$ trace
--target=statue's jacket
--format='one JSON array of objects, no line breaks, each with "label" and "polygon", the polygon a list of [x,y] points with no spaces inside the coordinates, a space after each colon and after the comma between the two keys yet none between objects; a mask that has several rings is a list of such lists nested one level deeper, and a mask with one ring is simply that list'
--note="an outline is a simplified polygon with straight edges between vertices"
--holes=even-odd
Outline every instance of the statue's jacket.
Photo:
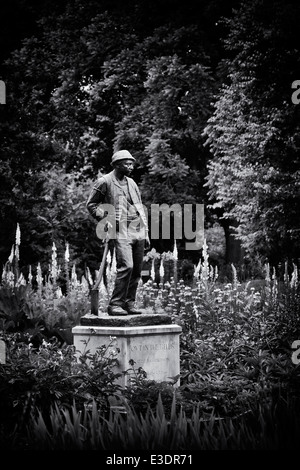
[{"label": "statue's jacket", "polygon": [[[114,207],[116,222],[119,223],[121,218],[121,200],[126,196],[122,187],[115,176],[114,170],[106,175],[102,175],[98,180],[93,187],[87,202],[86,205],[89,212],[97,221],[101,220],[107,215],[106,204]],[[137,213],[140,217],[143,224],[147,229],[148,223],[143,204],[142,205],[141,195],[138,186],[132,178],[124,176],[128,184],[128,191],[132,201],[132,203],[135,208]],[[99,210],[102,206],[105,214],[99,215]]]}]

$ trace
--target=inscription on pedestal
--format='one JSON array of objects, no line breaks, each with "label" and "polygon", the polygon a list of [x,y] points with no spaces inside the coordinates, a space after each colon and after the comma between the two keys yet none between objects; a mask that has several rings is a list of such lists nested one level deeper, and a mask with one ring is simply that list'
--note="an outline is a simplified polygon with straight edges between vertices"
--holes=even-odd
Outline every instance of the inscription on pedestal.
[{"label": "inscription on pedestal", "polygon": [[[158,380],[164,377],[166,381],[178,373],[177,367],[176,354],[179,350],[178,337],[172,335],[167,335],[164,337],[143,337],[141,342],[141,338],[132,338],[129,350],[129,357],[135,361],[134,367],[136,371],[140,366],[146,373],[148,379]],[[168,375],[166,375],[166,371],[168,371]]]},{"label": "inscription on pedestal", "polygon": [[146,351],[151,351],[168,350],[176,348],[174,342],[171,343],[159,343],[147,345],[147,344],[132,345],[131,348],[131,352],[141,351],[145,352]]}]

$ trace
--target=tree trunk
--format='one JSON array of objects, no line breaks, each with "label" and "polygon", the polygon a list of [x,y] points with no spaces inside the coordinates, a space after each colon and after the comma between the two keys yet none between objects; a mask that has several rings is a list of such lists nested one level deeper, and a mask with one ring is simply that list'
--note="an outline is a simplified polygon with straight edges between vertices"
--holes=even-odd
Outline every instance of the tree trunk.
[{"label": "tree trunk", "polygon": [[232,220],[224,219],[220,221],[225,233],[226,252],[225,255],[225,263],[228,264],[234,263],[232,264],[237,265],[243,261],[244,251],[241,245],[241,242],[234,237],[234,231],[232,227],[237,227],[237,222]]}]

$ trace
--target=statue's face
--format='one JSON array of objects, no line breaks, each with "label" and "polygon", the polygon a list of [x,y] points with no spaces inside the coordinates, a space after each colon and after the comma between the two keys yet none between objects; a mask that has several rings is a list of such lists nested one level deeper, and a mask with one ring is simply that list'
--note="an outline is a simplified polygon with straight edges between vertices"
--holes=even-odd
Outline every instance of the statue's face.
[{"label": "statue's face", "polygon": [[119,170],[120,171],[124,174],[126,175],[130,175],[134,167],[134,163],[132,160],[128,159],[123,159],[125,160],[120,160],[116,165]]}]

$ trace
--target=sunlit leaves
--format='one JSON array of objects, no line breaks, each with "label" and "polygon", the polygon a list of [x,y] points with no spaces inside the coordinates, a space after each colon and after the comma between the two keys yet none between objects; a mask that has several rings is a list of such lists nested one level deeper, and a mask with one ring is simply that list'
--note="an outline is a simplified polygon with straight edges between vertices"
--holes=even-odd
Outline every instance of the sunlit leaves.
[{"label": "sunlit leaves", "polygon": [[[233,18],[227,22],[229,32],[226,41],[226,49],[234,53],[231,60],[226,61],[228,73],[228,84],[222,86],[215,103],[215,109],[205,128],[206,142],[214,157],[209,163],[209,171],[207,183],[213,206],[223,210],[224,217],[238,222],[237,233],[249,257],[256,253],[278,260],[282,256],[295,256],[299,247],[298,211],[299,203],[299,143],[296,137],[299,133],[299,122],[295,106],[287,106],[287,96],[282,87],[291,85],[283,82],[285,78],[294,73],[295,66],[288,57],[296,56],[294,47],[291,41],[295,34],[295,21],[290,22],[292,10],[290,6],[277,1],[274,9],[269,10],[270,3],[266,1],[244,2]],[[294,14],[299,18],[300,10],[295,7]]]}]

